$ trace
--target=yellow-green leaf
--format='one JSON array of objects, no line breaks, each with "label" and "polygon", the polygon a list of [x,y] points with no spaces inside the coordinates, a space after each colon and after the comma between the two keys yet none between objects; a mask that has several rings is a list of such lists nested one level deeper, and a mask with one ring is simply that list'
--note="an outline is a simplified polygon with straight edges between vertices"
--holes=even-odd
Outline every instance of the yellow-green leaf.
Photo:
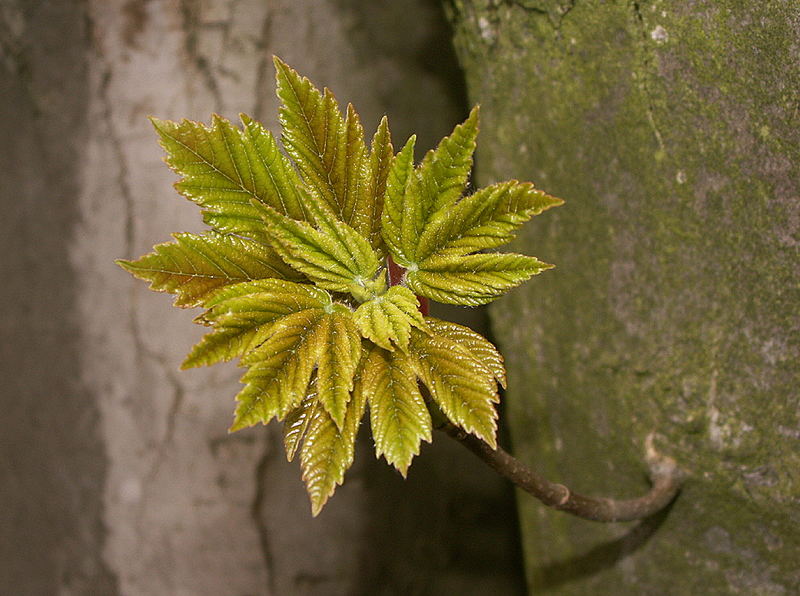
[{"label": "yellow-green leaf", "polygon": [[380,249],[383,241],[381,235],[381,218],[389,173],[394,157],[387,117],[383,116],[372,140],[368,162],[369,174],[365,192],[361,194],[361,200],[355,209],[353,228],[369,240],[372,247],[376,250]]},{"label": "yellow-green leaf", "polygon": [[350,311],[344,308],[340,308],[324,318],[325,325],[320,327],[320,342],[322,346],[318,359],[316,378],[317,398],[339,428],[344,424],[346,409],[353,386],[353,380],[361,354],[361,338]]},{"label": "yellow-green leaf", "polygon": [[421,262],[418,270],[410,270],[406,277],[406,283],[416,294],[430,298],[439,302],[472,306],[486,304],[525,281],[532,276],[553,267],[533,257],[511,253],[482,253],[462,256],[454,255],[434,255]]},{"label": "yellow-green leaf", "polygon": [[153,252],[134,261],[118,260],[119,265],[137,277],[151,282],[150,289],[177,294],[175,306],[188,307],[202,305],[210,294],[224,286],[261,278],[297,278],[297,274],[288,267],[271,247],[243,238],[211,232],[204,235],[182,233],[173,235],[176,242],[156,245]]},{"label": "yellow-green leaf", "polygon": [[302,399],[307,396],[312,372],[316,370],[316,387],[317,399],[336,424],[343,425],[345,408],[349,398],[360,355],[360,339],[349,308],[338,304],[330,304],[320,308],[307,308],[282,317],[272,322],[268,336],[263,342],[242,357],[241,364],[250,368],[241,379],[245,386],[237,397],[238,405],[233,430],[268,421],[275,416],[282,419],[299,405]]},{"label": "yellow-green leaf", "polygon": [[362,336],[387,350],[394,350],[395,345],[399,346],[403,351],[407,350],[412,326],[427,332],[427,326],[419,310],[419,302],[416,296],[406,287],[397,285],[392,287],[384,294],[361,304],[354,314],[355,321]]},{"label": "yellow-green leaf", "polygon": [[417,245],[426,227],[433,216],[439,211],[450,207],[461,195],[465,189],[472,166],[472,160],[478,128],[478,107],[471,111],[467,120],[455,128],[452,134],[441,141],[437,148],[428,152],[420,165],[411,177],[400,200],[402,207],[393,206],[392,211],[400,213],[400,233],[399,250],[393,250],[392,255],[397,263],[405,267],[410,267],[417,263],[420,259],[417,253]]},{"label": "yellow-green leaf", "polygon": [[385,198],[381,218],[381,230],[384,241],[397,262],[402,264],[410,262],[409,256],[404,253],[402,232],[405,204],[406,191],[414,171],[414,151],[416,136],[411,136],[401,150],[393,159],[388,173]]},{"label": "yellow-green leaf", "polygon": [[493,374],[462,345],[451,339],[435,334],[431,335],[415,332],[412,336],[411,349],[409,353],[413,356],[414,368],[428,390],[432,398],[452,423],[484,440],[492,447],[496,446],[496,414],[495,405],[499,399]]},{"label": "yellow-green leaf", "polygon": [[284,316],[303,310],[331,308],[331,297],[327,292],[307,284],[299,284],[281,280],[258,280],[226,287],[213,295],[207,303],[209,309],[202,317],[202,324],[214,326],[214,331],[206,335],[192,350],[181,367],[186,368],[207,365],[245,355],[266,340],[271,333],[272,323]]},{"label": "yellow-green leaf", "polygon": [[265,424],[274,417],[281,419],[298,406],[306,395],[312,372],[318,359],[322,344],[317,333],[320,321],[327,315],[323,309],[307,309],[286,316],[273,323],[272,333],[266,341],[248,354],[241,362],[250,368],[242,377],[244,388],[237,396],[238,403],[231,431],[238,430],[261,422]]},{"label": "yellow-green leaf", "polygon": [[283,104],[280,111],[280,120],[283,127],[283,139],[286,150],[294,160],[307,183],[344,222],[352,225],[361,193],[366,192],[364,168],[368,159],[364,139],[364,133],[358,116],[349,104],[346,118],[342,117],[335,98],[327,88],[322,94],[307,78],[301,76],[279,59],[275,58],[277,85],[277,93]]},{"label": "yellow-green leaf", "polygon": [[180,193],[202,207],[205,221],[219,231],[262,239],[260,219],[251,204],[251,198],[271,206],[279,212],[297,219],[304,219],[304,210],[297,193],[300,181],[287,159],[281,153],[273,137],[258,123],[242,115],[244,130],[237,128],[224,118],[214,115],[211,127],[188,120],[177,122],[152,119],[167,155],[166,162],[183,177],[175,186]]},{"label": "yellow-green leaf", "polygon": [[312,515],[317,516],[330,496],[334,493],[336,486],[342,484],[346,470],[352,465],[358,428],[364,413],[366,399],[362,391],[354,390],[352,398],[348,404],[344,422],[340,429],[324,407],[316,407],[309,414],[310,418],[301,451],[301,464],[303,471],[302,475],[311,501]]},{"label": "yellow-green leaf", "polygon": [[328,238],[338,250],[338,255],[354,274],[354,281],[357,285],[361,285],[370,278],[379,267],[378,253],[372,247],[368,239],[349,225],[341,220],[311,193],[307,202],[311,218],[316,229],[320,234]]},{"label": "yellow-green leaf", "polygon": [[287,460],[291,462],[294,458],[307,432],[316,409],[322,407],[317,399],[316,386],[316,377],[314,376],[309,386],[307,395],[302,401],[300,405],[287,415],[283,427],[283,437]]},{"label": "yellow-green leaf", "polygon": [[442,320],[432,317],[424,317],[430,331],[434,334],[445,337],[457,343],[468,350],[471,355],[487,368],[502,387],[506,388],[506,374],[504,366],[504,359],[495,346],[481,335],[469,328],[452,322]]},{"label": "yellow-green leaf", "polygon": [[372,433],[375,444],[377,457],[384,455],[388,463],[395,466],[404,477],[414,456],[418,455],[421,441],[431,441],[432,419],[417,384],[417,378],[410,356],[400,351],[389,352],[377,347],[373,347],[365,364],[362,376],[363,390],[368,397]]},{"label": "yellow-green leaf", "polygon": [[250,178],[247,188],[253,188],[253,198],[272,207],[280,213],[292,218],[300,220],[307,219],[306,209],[298,190],[300,185],[292,164],[280,150],[272,134],[264,128],[262,124],[243,114],[239,114],[243,124],[243,145],[247,155],[249,168],[247,172]]},{"label": "yellow-green leaf", "polygon": [[418,242],[416,257],[421,260],[433,254],[454,254],[461,255],[506,244],[514,238],[514,233],[521,225],[532,217],[551,207],[561,205],[563,201],[534,188],[533,184],[508,181],[485,188],[436,213],[426,227]]},{"label": "yellow-green leaf", "polygon": [[317,307],[323,308],[331,303],[331,297],[328,292],[308,283],[298,283],[286,280],[276,279],[259,279],[224,287],[211,294],[204,305],[213,312],[206,313],[206,317],[213,319],[214,313],[223,314],[230,308],[230,300],[264,293],[269,294],[269,300],[278,299],[282,296],[288,301],[296,301],[300,304],[308,304],[307,308]]},{"label": "yellow-green leaf", "polygon": [[304,222],[296,221],[284,216],[267,206],[256,204],[257,209],[271,234],[273,246],[284,261],[297,271],[301,272],[319,286],[333,291],[346,292],[354,281],[372,279],[380,268],[377,256],[371,248],[368,241],[343,222],[326,218],[326,212],[320,209],[314,213],[314,217],[321,225],[319,230]]},{"label": "yellow-green leaf", "polygon": [[247,353],[264,341],[271,331],[266,320],[263,324],[259,325],[229,323],[229,324],[204,336],[199,343],[194,346],[181,365],[181,369],[186,369],[214,364],[218,362],[231,360]]}]

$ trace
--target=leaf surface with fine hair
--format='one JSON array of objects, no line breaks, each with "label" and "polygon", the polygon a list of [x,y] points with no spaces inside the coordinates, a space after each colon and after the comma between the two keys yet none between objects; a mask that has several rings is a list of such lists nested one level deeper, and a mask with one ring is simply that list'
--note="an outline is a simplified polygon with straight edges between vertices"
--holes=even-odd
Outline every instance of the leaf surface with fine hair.
[{"label": "leaf surface with fine hair", "polygon": [[339,427],[324,407],[316,407],[309,415],[308,429],[301,449],[301,458],[302,476],[311,501],[312,515],[317,516],[338,485],[342,484],[345,472],[352,465],[355,449],[355,441],[359,425],[364,413],[366,397],[363,391],[356,390],[348,403],[343,425]]},{"label": "leaf surface with fine hair", "polygon": [[368,356],[363,377],[363,381],[369,404],[372,433],[375,444],[377,457],[383,455],[389,464],[394,465],[405,478],[412,460],[419,452],[421,440],[431,441],[432,424],[430,414],[417,384],[417,376],[414,369],[412,357],[399,350],[389,352],[378,347],[373,347]]},{"label": "leaf surface with fine hair", "polygon": [[494,406],[499,400],[496,384],[492,375],[487,373],[487,369],[463,346],[449,338],[438,335],[426,335],[415,331],[412,336],[411,352],[414,357],[414,367],[417,374],[422,380],[433,399],[448,419],[455,425],[480,438],[493,447],[496,447],[497,412]]},{"label": "leaf surface with fine hair", "polygon": [[355,311],[354,318],[359,330],[363,336],[386,350],[393,351],[397,345],[402,350],[407,350],[412,326],[427,333],[427,327],[424,319],[419,310],[419,302],[415,295],[407,288],[402,286],[392,286],[386,293],[379,297],[362,303]]},{"label": "leaf surface with fine hair", "polygon": [[300,182],[290,163],[281,153],[274,138],[258,123],[242,114],[243,129],[237,128],[224,118],[214,115],[211,127],[186,119],[179,123],[151,118],[167,156],[166,163],[183,178],[175,186],[179,193],[199,205],[203,209],[204,221],[220,232],[238,234],[263,240],[263,233],[258,216],[251,204],[251,200],[256,200],[294,218],[304,219],[304,211],[297,192]]},{"label": "leaf surface with fine hair", "polygon": [[183,233],[173,235],[175,242],[156,245],[153,252],[134,261],[118,260],[117,264],[137,277],[149,281],[152,290],[176,294],[175,306],[192,307],[202,305],[205,299],[221,287],[250,280],[267,278],[298,279],[297,273],[287,266],[272,248],[246,238],[210,232],[202,235]]}]

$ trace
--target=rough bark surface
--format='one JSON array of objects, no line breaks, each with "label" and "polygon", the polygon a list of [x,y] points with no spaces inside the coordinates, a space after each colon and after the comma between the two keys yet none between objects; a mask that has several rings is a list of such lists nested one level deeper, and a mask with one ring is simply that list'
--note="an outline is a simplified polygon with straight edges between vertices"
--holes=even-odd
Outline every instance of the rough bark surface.
[{"label": "rough bark surface", "polygon": [[645,491],[644,440],[653,431],[657,448],[674,457],[692,474],[676,504],[667,513],[640,524],[595,525],[544,509],[530,498],[519,497],[529,586],[533,594],[795,594],[800,584],[797,555],[800,550],[800,366],[800,287],[800,103],[800,8],[793,2],[524,0],[448,2],[471,101],[484,104],[477,170],[480,184],[511,177],[529,179],[568,202],[528,227],[515,247],[559,266],[494,305],[493,325],[509,367],[508,413],[517,456],[584,493],[631,497]]},{"label": "rough bark surface", "polygon": [[404,0],[388,4],[353,0],[0,0],[0,204],[0,267],[3,313],[0,317],[0,444],[0,594],[19,596],[270,596],[522,592],[513,506],[509,489],[443,436],[419,458],[406,482],[374,458],[365,432],[353,471],[319,518],[312,519],[297,463],[286,463],[277,426],[227,434],[241,370],[233,365],[181,372],[177,365],[204,331],[190,322],[195,313],[172,308],[170,296],[154,294],[112,263],[116,257],[136,258],[175,231],[200,231],[199,209],[170,189],[176,177],[166,167],[147,116],[208,121],[213,111],[233,119],[244,111],[277,129],[272,53],[357,106],[368,127],[388,112],[396,143],[418,130],[420,149],[430,147],[453,126],[465,110],[458,72],[440,6],[433,0]]},{"label": "rough bark surface", "polygon": [[0,593],[33,596],[56,594],[115,594],[115,580],[100,554],[103,540],[102,492],[107,463],[102,445],[98,407],[88,387],[81,382],[75,355],[80,351],[80,322],[76,312],[80,291],[70,267],[68,250],[69,234],[81,216],[78,207],[80,163],[73,157],[85,148],[88,63],[84,47],[86,30],[82,8],[75,2],[31,3],[0,3],[0,202],[4,213],[0,220],[0,302],[4,306],[0,321],[0,451]]}]

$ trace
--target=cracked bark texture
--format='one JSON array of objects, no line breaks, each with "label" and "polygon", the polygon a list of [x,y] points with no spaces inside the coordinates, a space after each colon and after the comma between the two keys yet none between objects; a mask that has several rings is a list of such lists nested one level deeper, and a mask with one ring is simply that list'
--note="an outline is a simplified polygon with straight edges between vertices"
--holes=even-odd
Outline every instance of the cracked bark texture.
[{"label": "cracked bark texture", "polygon": [[[102,444],[97,405],[89,388],[81,382],[75,356],[81,349],[76,305],[80,295],[68,258],[69,233],[81,216],[78,207],[80,162],[74,159],[86,144],[87,59],[83,50],[85,30],[81,7],[75,2],[48,3],[1,2],[0,13],[0,199],[4,214],[0,221],[0,300],[4,306],[0,321],[0,405],[2,409],[0,475],[0,593],[27,596],[58,594],[115,594],[115,578],[102,557],[103,528],[102,491],[107,464]],[[58,29],[48,25],[54,21],[62,24]]]},{"label": "cracked bark texture", "polygon": [[534,222],[518,239],[516,248],[559,265],[492,306],[492,322],[510,371],[507,406],[516,456],[583,492],[623,497],[639,494],[645,487],[644,438],[655,429],[657,447],[677,460],[692,475],[671,511],[639,524],[594,525],[547,510],[523,495],[519,502],[529,589],[532,594],[795,594],[800,584],[796,553],[800,552],[800,366],[800,289],[800,134],[797,90],[800,86],[800,9],[795,3],[716,1],[448,1],[458,53],[466,74],[469,99],[483,104],[477,168],[480,185],[512,177],[529,179],[568,202]]},{"label": "cracked bark texture", "polygon": [[362,437],[354,470],[318,519],[312,519],[297,465],[285,462],[277,426],[227,434],[241,371],[233,365],[178,372],[179,362],[204,331],[190,322],[195,313],[172,308],[170,296],[152,293],[113,264],[114,257],[137,257],[176,231],[200,231],[199,209],[170,189],[175,177],[166,166],[146,116],[207,121],[214,111],[231,118],[244,111],[278,129],[271,54],[275,53],[358,108],[366,124],[388,112],[396,143],[417,130],[421,149],[431,147],[465,112],[459,77],[439,5],[433,0],[405,0],[389,4],[350,0],[10,0],[0,3],[0,75],[2,195],[5,216],[0,221],[4,315],[0,317],[3,431],[0,593],[17,595],[242,596],[426,593],[515,594],[522,590],[513,511],[501,508],[512,496],[502,482],[446,441],[426,448],[405,482],[374,459],[367,436]]}]

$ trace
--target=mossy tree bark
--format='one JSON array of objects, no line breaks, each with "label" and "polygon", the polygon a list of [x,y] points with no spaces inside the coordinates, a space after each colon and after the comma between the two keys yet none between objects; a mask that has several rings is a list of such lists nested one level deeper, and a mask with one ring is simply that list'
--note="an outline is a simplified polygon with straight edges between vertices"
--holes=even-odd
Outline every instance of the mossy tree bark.
[{"label": "mossy tree bark", "polygon": [[797,557],[800,547],[800,424],[798,403],[800,340],[798,275],[800,239],[800,6],[787,2],[538,0],[448,2],[471,100],[484,105],[477,174],[481,185],[511,177],[529,179],[568,202],[527,228],[515,248],[559,265],[493,306],[494,329],[508,362],[510,385],[506,405],[518,457],[585,493],[634,497],[646,488],[643,444],[653,431],[657,448],[675,457],[692,475],[670,511],[640,524],[596,525],[547,510],[528,497],[519,497],[530,587],[535,594],[789,594],[800,585]]}]

